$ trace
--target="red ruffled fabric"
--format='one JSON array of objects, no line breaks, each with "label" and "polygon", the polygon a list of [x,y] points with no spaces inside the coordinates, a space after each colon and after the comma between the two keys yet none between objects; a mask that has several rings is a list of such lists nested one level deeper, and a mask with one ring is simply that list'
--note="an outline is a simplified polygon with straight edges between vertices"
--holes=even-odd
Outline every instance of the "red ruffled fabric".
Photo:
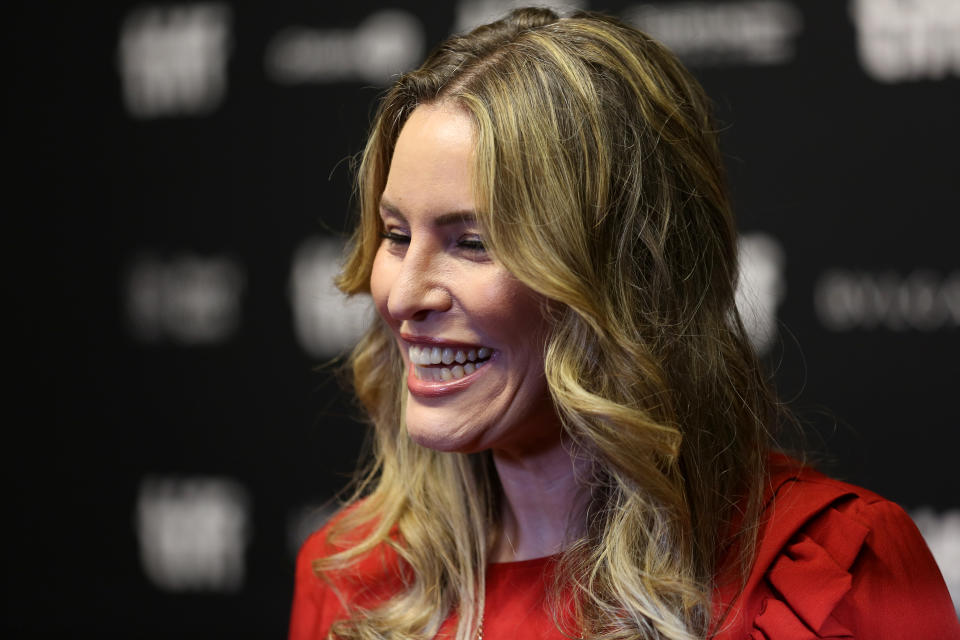
[{"label": "red ruffled fabric", "polygon": [[762,601],[760,612],[754,620],[754,628],[749,637],[753,640],[795,640],[818,638],[854,638],[853,632],[831,616],[833,611],[851,589],[853,580],[850,570],[869,532],[867,528],[834,508],[829,508],[819,516],[810,529],[797,535],[775,560],[765,577],[773,593]]},{"label": "red ruffled fabric", "polygon": [[900,507],[861,488],[832,480],[810,469],[799,468],[791,459],[779,455],[773,458],[774,475],[760,534],[755,565],[742,591],[738,581],[728,581],[717,595],[718,614],[727,611],[715,640],[796,640],[835,639],[888,640],[913,637],[937,640],[960,640],[960,624],[939,571],[914,524]]}]

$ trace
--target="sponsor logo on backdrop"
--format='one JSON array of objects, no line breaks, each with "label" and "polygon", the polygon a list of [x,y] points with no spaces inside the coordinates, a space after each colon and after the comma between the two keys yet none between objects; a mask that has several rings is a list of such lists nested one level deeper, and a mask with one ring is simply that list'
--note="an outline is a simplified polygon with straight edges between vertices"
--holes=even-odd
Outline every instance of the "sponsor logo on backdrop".
[{"label": "sponsor logo on backdrop", "polygon": [[420,63],[425,51],[425,36],[423,26],[417,17],[407,11],[388,9],[371,14],[356,29],[321,29],[299,26],[288,27],[276,34],[267,46],[264,63],[267,77],[280,84],[326,83],[348,81],[359,81],[387,85],[395,75],[416,67]]},{"label": "sponsor logo on backdrop", "polygon": [[246,491],[238,482],[226,478],[210,477],[150,476],[141,481],[135,514],[135,526],[139,543],[142,568],[151,582],[160,589],[177,592],[190,591],[232,592],[242,588],[245,577],[245,553],[251,530],[250,500]]},{"label": "sponsor logo on backdrop", "polygon": [[688,64],[699,66],[744,65],[770,65],[787,63],[796,56],[795,40],[803,28],[802,15],[792,3],[779,0],[756,0],[741,2],[687,2],[639,4],[628,7],[622,14],[624,19],[661,41]]},{"label": "sponsor logo on backdrop", "polygon": [[920,530],[942,573],[952,598],[956,610],[960,613],[960,509],[952,509],[939,513],[929,508],[922,508],[912,512],[911,516]]},{"label": "sponsor logo on backdrop", "polygon": [[128,325],[133,336],[143,342],[169,341],[185,345],[207,345],[225,342],[233,336],[240,324],[242,294],[246,285],[242,267],[233,259],[223,256],[203,257],[191,254],[182,254],[166,259],[144,254],[135,258],[127,268],[124,296]]},{"label": "sponsor logo on backdrop", "polygon": [[121,25],[117,53],[117,62],[121,80],[123,101],[130,116],[143,119],[180,116],[198,116],[210,113],[221,104],[227,89],[227,63],[231,42],[231,10],[226,4],[201,3],[186,5],[144,5],[129,13]]},{"label": "sponsor logo on backdrop", "polygon": [[782,246],[773,236],[763,233],[751,233],[741,235],[738,240],[740,270],[736,295],[736,303],[752,344],[759,354],[763,354],[769,349],[777,335],[777,309],[786,294],[786,284],[784,274],[785,255]]},{"label": "sponsor logo on backdrop", "polygon": [[857,33],[857,48],[861,64],[868,75],[877,81],[891,83],[929,79],[936,80],[952,75],[960,75],[960,3],[955,0],[852,0],[848,8]]},{"label": "sponsor logo on backdrop", "polygon": [[575,10],[581,10],[586,8],[586,2],[574,0],[569,2],[532,2],[528,0],[460,0],[456,6],[456,15],[453,33],[465,33],[480,25],[488,23],[503,17],[513,9],[530,6],[549,7],[563,15]]},{"label": "sponsor logo on backdrop", "polygon": [[341,353],[355,344],[368,326],[373,314],[372,305],[369,296],[356,296],[349,299],[334,286],[333,281],[339,270],[343,252],[343,243],[333,238],[312,237],[303,242],[294,254],[289,287],[296,337],[301,347],[313,357],[330,357]]},{"label": "sponsor logo on backdrop", "polygon": [[823,326],[832,331],[867,330],[883,329],[893,331],[936,331],[960,326],[960,272],[954,271],[944,275],[934,270],[918,269],[904,275],[892,271],[876,272],[859,270],[833,269],[824,273],[814,285],[814,303],[817,316]]}]

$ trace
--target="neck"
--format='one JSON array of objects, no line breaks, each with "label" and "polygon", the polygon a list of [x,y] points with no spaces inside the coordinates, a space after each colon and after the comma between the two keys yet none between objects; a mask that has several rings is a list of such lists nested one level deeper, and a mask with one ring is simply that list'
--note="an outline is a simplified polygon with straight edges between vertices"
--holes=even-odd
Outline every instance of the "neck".
[{"label": "neck", "polygon": [[585,531],[585,525],[580,517],[587,506],[588,492],[577,479],[577,469],[585,465],[584,461],[575,459],[558,437],[556,442],[532,452],[520,453],[502,450],[493,450],[493,458],[503,491],[501,513],[502,528],[491,555],[491,562],[506,562],[524,560],[557,554]]}]

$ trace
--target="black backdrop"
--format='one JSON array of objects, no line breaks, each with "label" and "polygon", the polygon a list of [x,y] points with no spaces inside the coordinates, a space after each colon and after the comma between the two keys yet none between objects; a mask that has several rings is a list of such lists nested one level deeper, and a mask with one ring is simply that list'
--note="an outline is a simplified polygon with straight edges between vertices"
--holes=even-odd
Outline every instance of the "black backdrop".
[{"label": "black backdrop", "polygon": [[[510,5],[506,2],[332,3],[287,1],[279,3],[22,3],[6,10],[5,217],[13,222],[7,271],[12,353],[4,474],[9,518],[4,553],[4,627],[19,633],[72,630],[148,636],[195,630],[277,637],[285,632],[296,542],[328,512],[320,508],[347,481],[365,432],[330,369],[316,369],[343,349],[365,319],[364,303],[348,308],[329,291],[329,278],[351,216],[351,156],[361,150],[373,105],[391,74],[410,66],[440,39]],[[895,499],[915,514],[949,579],[957,581],[960,507],[957,455],[960,292],[957,151],[960,135],[960,3],[931,0],[759,1],[740,2],[591,3],[586,7],[621,15],[663,37],[690,65],[716,102],[734,198],[760,309],[756,339],[828,471]]]}]

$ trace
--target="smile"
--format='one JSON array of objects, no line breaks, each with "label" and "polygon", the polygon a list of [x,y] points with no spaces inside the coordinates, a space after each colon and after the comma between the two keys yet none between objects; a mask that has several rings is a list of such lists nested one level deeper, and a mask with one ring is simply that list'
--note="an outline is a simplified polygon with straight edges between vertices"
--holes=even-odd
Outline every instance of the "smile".
[{"label": "smile", "polygon": [[487,347],[451,347],[410,345],[408,353],[414,375],[419,380],[430,382],[443,382],[460,379],[470,375],[485,365],[491,356],[492,350]]}]

